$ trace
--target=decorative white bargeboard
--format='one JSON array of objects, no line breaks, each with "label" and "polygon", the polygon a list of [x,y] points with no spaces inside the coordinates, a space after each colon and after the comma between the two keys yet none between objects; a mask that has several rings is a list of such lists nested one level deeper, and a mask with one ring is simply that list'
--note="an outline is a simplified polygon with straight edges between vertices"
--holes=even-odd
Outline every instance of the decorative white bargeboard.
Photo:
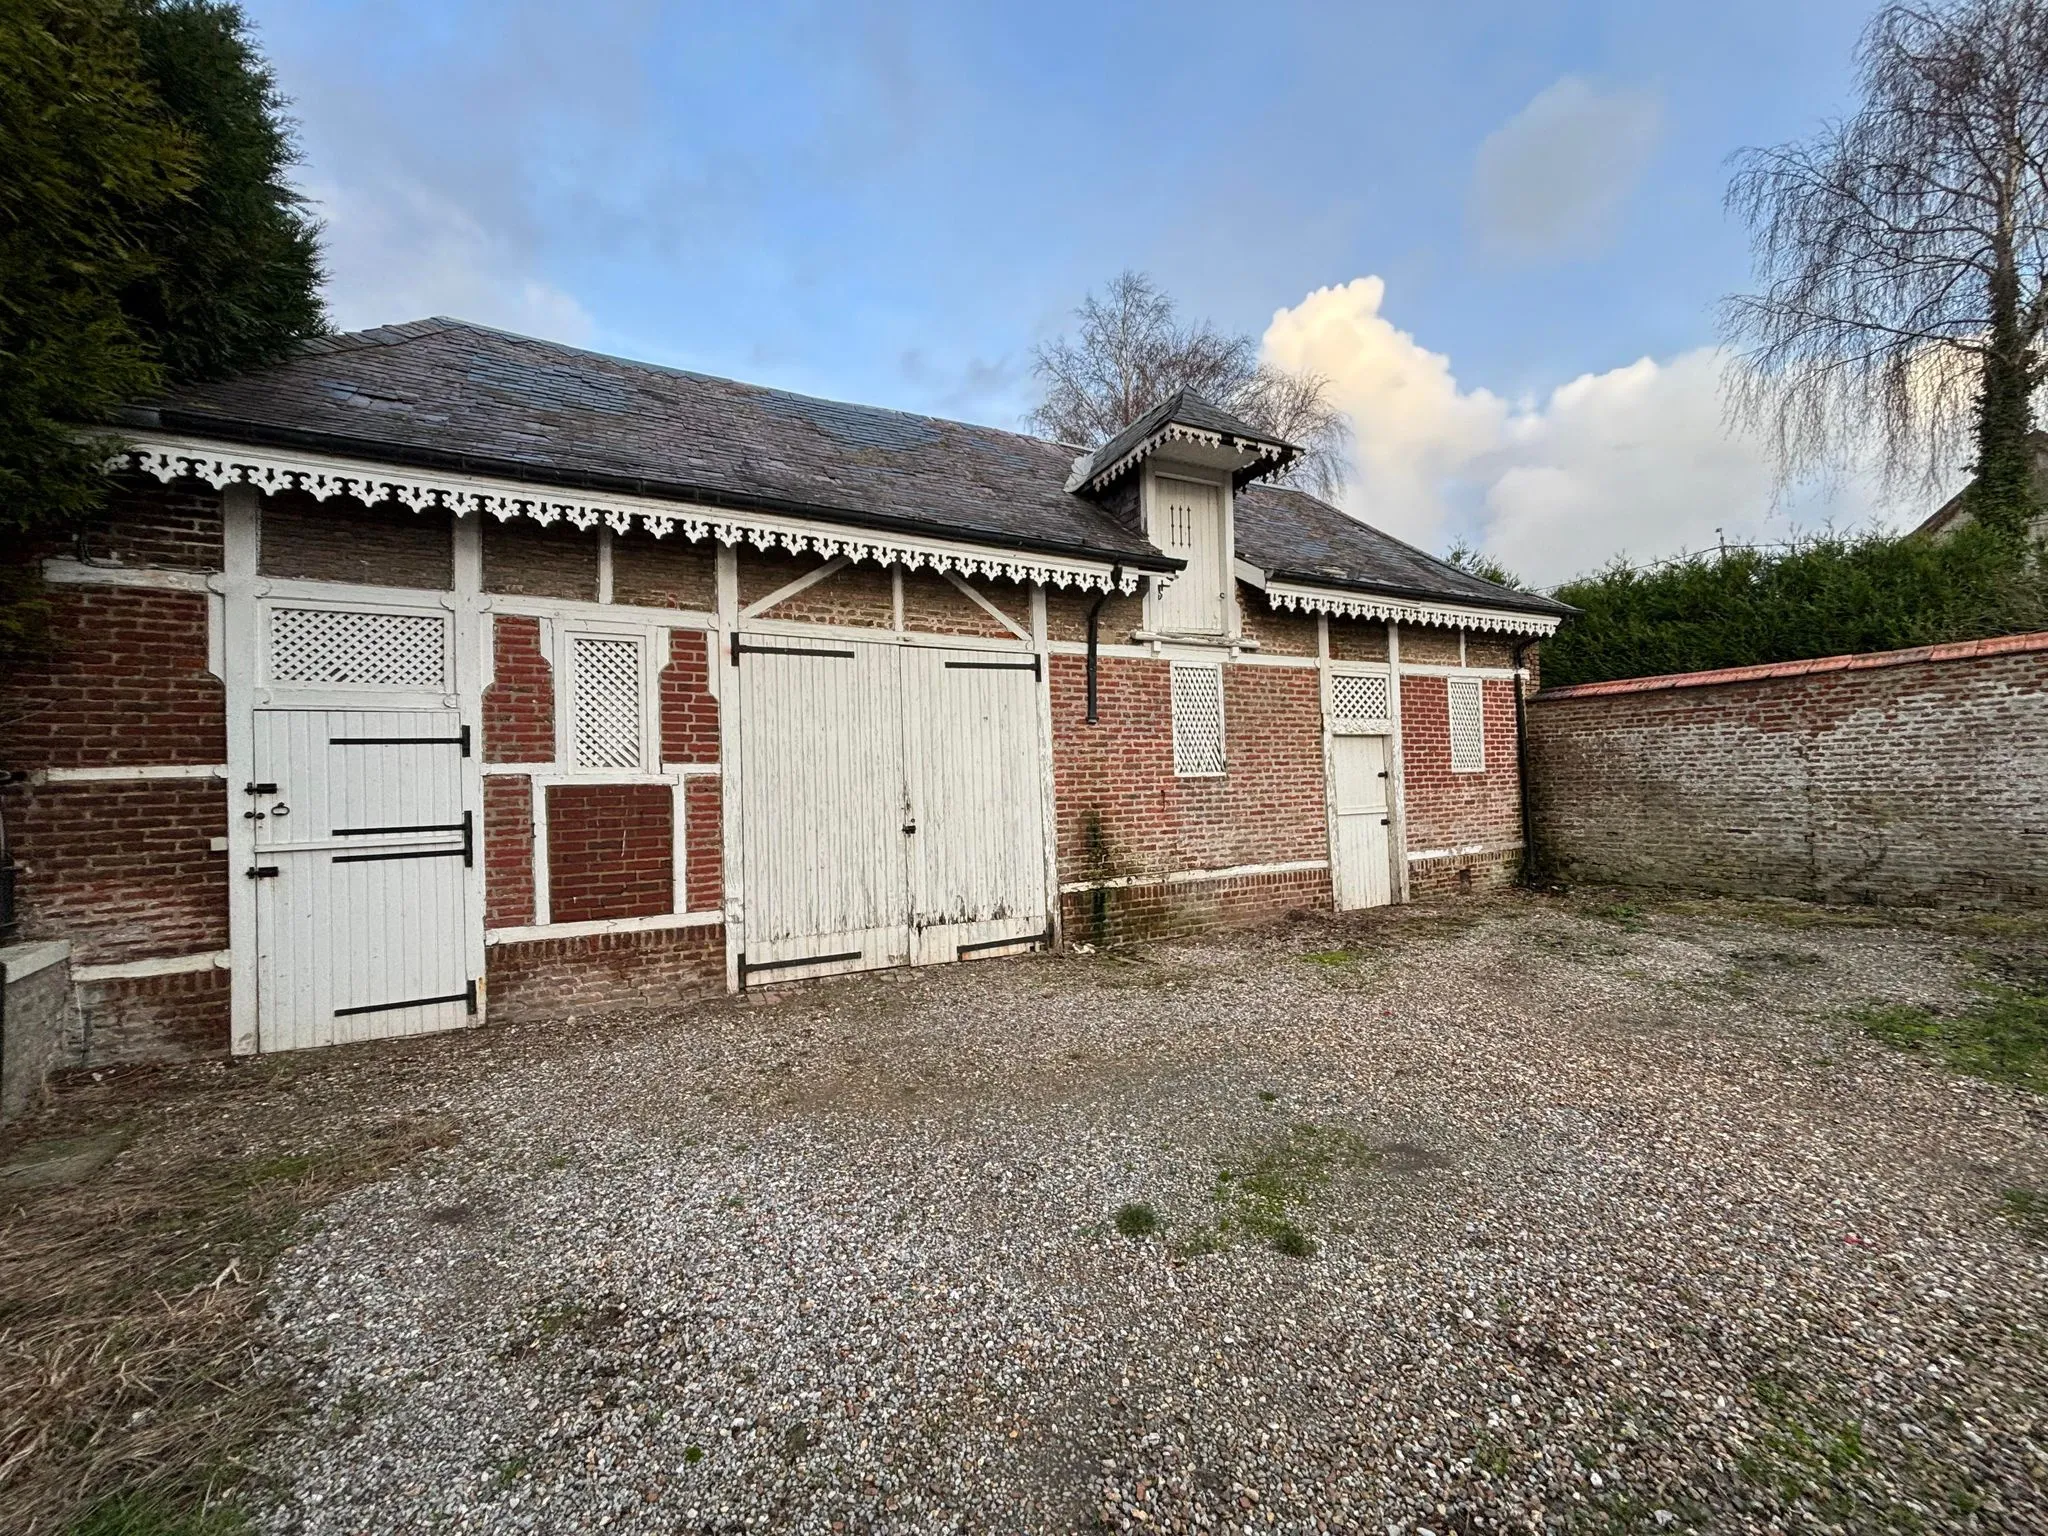
[{"label": "decorative white bargeboard", "polygon": [[544,524],[564,522],[585,530],[602,525],[621,535],[637,524],[656,537],[677,533],[690,542],[709,537],[726,544],[787,551],[993,579],[1132,594],[1148,572],[1113,569],[1108,561],[1067,560],[1055,555],[991,551],[964,544],[863,529],[837,529],[789,518],[611,493],[573,493],[487,477],[429,471],[289,450],[260,449],[153,433],[129,433],[129,450],[108,466],[143,471],[164,482],[190,477],[217,487],[245,483],[267,493],[298,489],[320,499],[351,496],[368,503],[395,502],[415,510],[446,509],[459,516],[485,512],[501,520],[525,518]]}]

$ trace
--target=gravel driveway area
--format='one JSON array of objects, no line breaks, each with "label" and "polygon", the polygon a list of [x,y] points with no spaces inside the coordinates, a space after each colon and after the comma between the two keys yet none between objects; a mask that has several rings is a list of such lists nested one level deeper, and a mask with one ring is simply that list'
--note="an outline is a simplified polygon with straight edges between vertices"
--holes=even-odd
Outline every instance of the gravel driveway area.
[{"label": "gravel driveway area", "polygon": [[310,1410],[261,1452],[268,1531],[1603,1531],[2048,1530],[2048,1253],[2007,1192],[2048,1187],[2048,1101],[1886,1049],[1845,1016],[1869,1002],[1952,1004],[1981,965],[1985,929],[1754,905],[1523,898],[1329,918],[1125,954],[1038,957],[846,980],[631,1021],[598,1019],[328,1054],[293,1082],[309,1118],[370,1096],[459,1125],[460,1141],[332,1204],[273,1279],[265,1351]]}]

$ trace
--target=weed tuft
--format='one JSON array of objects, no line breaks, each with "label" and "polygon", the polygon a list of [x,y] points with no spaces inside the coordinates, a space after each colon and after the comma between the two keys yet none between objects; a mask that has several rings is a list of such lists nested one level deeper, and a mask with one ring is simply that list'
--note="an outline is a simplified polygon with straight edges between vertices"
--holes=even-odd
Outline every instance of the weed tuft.
[{"label": "weed tuft", "polygon": [[1951,1070],[2040,1093],[2048,1093],[2048,990],[1983,980],[1970,986],[1976,1000],[1957,1012],[1946,1014],[1913,1005],[1872,1005],[1851,1014],[1868,1035],[1895,1049],[1931,1056]]},{"label": "weed tuft", "polygon": [[2048,1192],[2024,1187],[2014,1187],[2002,1191],[1999,1201],[1999,1213],[2019,1229],[2023,1236],[2035,1242],[2048,1243]]},{"label": "weed tuft", "polygon": [[1114,1215],[1114,1224],[1117,1231],[1123,1236],[1130,1239],[1142,1239],[1156,1234],[1160,1227],[1160,1220],[1155,1210],[1150,1204],[1141,1202],[1130,1202],[1119,1206]]}]

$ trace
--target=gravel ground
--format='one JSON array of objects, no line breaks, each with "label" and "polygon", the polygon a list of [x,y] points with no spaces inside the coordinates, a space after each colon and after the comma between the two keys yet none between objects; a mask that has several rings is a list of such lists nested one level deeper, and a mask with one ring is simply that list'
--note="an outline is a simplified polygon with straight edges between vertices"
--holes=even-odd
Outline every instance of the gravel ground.
[{"label": "gravel ground", "polygon": [[[1122,956],[1037,957],[830,983],[643,1020],[592,1020],[332,1054],[294,1081],[307,1116],[362,1098],[453,1118],[463,1140],[331,1205],[272,1282],[265,1360],[296,1383],[310,1411],[265,1450],[260,1522],[269,1531],[943,1531],[2048,1530],[2048,1249],[1998,1211],[2003,1190],[2048,1187],[2048,1104],[1884,1050],[1841,1016],[1866,1001],[1952,1002],[1973,971],[1971,932],[1727,903],[1625,907],[1520,899],[1326,919]],[[1157,1212],[1157,1232],[1123,1236],[1113,1215],[1131,1201]]]}]

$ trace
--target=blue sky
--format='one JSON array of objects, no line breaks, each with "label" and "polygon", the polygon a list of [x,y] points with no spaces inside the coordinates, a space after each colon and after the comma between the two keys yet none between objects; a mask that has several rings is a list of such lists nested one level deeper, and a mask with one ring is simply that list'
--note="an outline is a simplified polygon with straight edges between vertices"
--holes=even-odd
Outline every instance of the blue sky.
[{"label": "blue sky", "polygon": [[1265,337],[1275,358],[1330,374],[1360,439],[1350,510],[1428,545],[1473,536],[1550,581],[1621,551],[1648,558],[1713,534],[1781,536],[1789,520],[1872,516],[1863,486],[1775,501],[1757,450],[1717,438],[1713,305],[1747,278],[1746,241],[1719,207],[1731,150],[1804,134],[1848,103],[1851,51],[1869,4],[1676,4],[685,5],[256,0],[247,7],[302,123],[303,182],[328,222],[335,314],[349,327],[440,311],[612,351],[842,398],[1015,426],[1032,401],[1031,345],[1060,331],[1081,295],[1127,265],[1151,273],[1192,314]]}]

